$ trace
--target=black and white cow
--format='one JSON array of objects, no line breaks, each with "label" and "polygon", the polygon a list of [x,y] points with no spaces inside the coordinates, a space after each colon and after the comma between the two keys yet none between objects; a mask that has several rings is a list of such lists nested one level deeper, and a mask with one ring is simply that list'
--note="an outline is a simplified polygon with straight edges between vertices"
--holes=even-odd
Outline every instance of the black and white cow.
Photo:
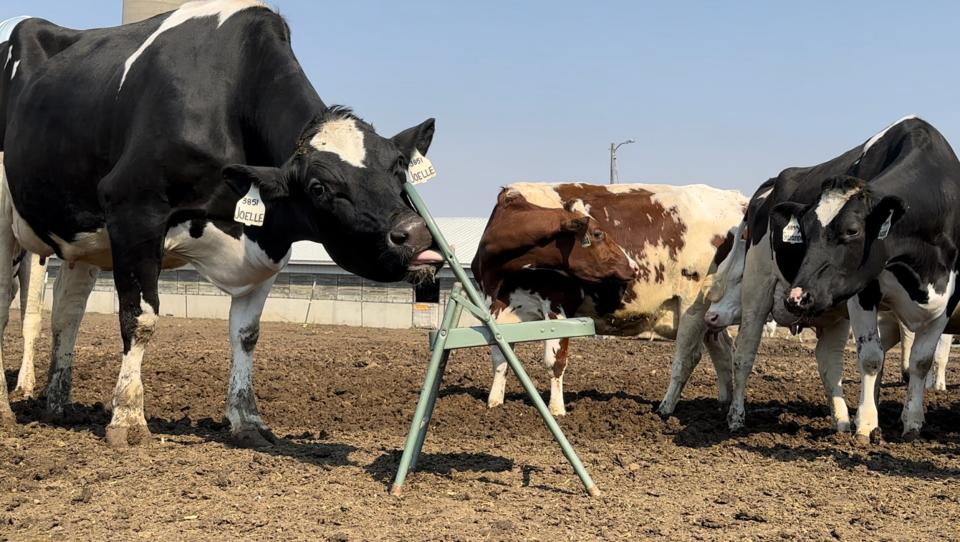
[{"label": "black and white cow", "polygon": [[[857,341],[862,384],[856,434],[865,441],[878,426],[876,403],[877,380],[890,334],[878,330],[878,311],[884,306],[918,336],[911,352],[909,393],[903,416],[905,437],[915,436],[922,424],[924,380],[937,344],[957,303],[954,285],[957,265],[955,243],[960,237],[960,222],[955,209],[960,192],[960,163],[942,135],[927,122],[908,116],[837,158],[814,167],[785,169],[777,178],[764,206],[748,221],[750,249],[747,253],[744,269],[741,328],[734,357],[734,398],[727,421],[733,429],[743,425],[746,379],[752,367],[764,320],[771,311],[780,324],[812,326],[827,320],[845,321],[848,312]],[[847,335],[836,332],[830,343],[843,344]]]},{"label": "black and white cow", "polygon": [[[253,356],[263,304],[278,271],[288,262],[291,244],[299,239],[321,242],[340,266],[372,280],[393,281],[434,270],[441,260],[422,218],[413,211],[401,192],[409,159],[428,150],[435,127],[432,119],[387,139],[345,108],[327,107],[307,79],[291,49],[289,28],[279,15],[257,0],[215,0],[189,3],[175,11],[122,27],[79,31],[63,28],[37,18],[18,23],[8,43],[0,44],[0,125],[7,178],[0,214],[0,256],[10,253],[15,241],[40,256],[56,254],[65,261],[55,285],[52,330],[54,364],[47,392],[47,408],[56,416],[69,401],[73,353],[77,330],[98,269],[112,268],[118,293],[123,357],[106,435],[110,445],[134,444],[149,434],[144,416],[140,366],[159,314],[158,277],[161,269],[189,263],[232,298],[229,329],[233,355],[226,410],[233,434],[239,443],[257,445],[273,438],[258,412],[252,385]],[[9,287],[9,272],[0,267],[0,292]],[[0,417],[10,418],[6,395],[0,397]]]}]

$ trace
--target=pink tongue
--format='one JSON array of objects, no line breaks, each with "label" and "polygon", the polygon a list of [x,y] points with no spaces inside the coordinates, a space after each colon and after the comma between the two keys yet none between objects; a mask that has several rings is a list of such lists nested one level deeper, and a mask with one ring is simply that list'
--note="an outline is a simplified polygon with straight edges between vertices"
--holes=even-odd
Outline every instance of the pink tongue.
[{"label": "pink tongue", "polygon": [[425,264],[438,263],[443,261],[443,256],[438,252],[434,250],[426,250],[414,256],[416,257],[411,261],[411,264]]}]

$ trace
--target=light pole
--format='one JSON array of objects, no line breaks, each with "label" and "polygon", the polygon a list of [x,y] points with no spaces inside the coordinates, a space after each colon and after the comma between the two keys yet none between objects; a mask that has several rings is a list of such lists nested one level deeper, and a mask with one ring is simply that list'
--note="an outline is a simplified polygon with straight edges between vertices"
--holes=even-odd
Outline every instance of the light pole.
[{"label": "light pole", "polygon": [[611,143],[610,148],[610,184],[614,184],[617,176],[616,169],[616,153],[619,148],[624,145],[628,144],[635,143],[635,140],[629,139],[618,144]]}]

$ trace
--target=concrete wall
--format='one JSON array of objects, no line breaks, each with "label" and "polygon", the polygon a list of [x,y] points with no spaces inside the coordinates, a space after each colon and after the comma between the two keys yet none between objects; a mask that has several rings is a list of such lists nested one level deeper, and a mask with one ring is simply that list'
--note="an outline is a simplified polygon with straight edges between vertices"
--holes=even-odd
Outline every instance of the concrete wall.
[{"label": "concrete wall", "polygon": [[139,21],[169,11],[176,9],[189,0],[123,0],[122,9],[122,23],[126,24]]},{"label": "concrete wall", "polygon": [[[332,267],[320,272],[316,266],[309,269],[316,272],[297,272],[296,266],[290,266],[289,271],[280,274],[265,305],[262,320],[299,323],[391,328],[437,328],[454,279],[447,277],[440,280],[440,298],[438,303],[415,303],[413,287],[406,283],[377,283],[365,280]],[[191,269],[162,272],[159,287],[161,316],[224,319],[229,318],[230,298]],[[88,301],[87,312],[109,314],[117,312],[119,304],[110,272],[102,272]],[[44,298],[44,309],[52,310],[52,289],[59,268],[54,264],[49,267]],[[478,325],[479,321],[465,312],[460,325]],[[20,307],[18,297],[12,306]]]}]

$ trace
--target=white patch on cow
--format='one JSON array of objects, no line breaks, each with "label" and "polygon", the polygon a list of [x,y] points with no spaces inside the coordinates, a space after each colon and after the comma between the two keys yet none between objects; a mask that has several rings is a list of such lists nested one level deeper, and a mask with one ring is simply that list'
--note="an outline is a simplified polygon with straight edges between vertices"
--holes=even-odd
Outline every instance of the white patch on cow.
[{"label": "white patch on cow", "polygon": [[515,183],[505,187],[508,195],[515,194],[520,195],[530,204],[545,208],[553,208],[558,209],[563,208],[563,202],[554,184],[538,183]]},{"label": "white patch on cow", "polygon": [[289,252],[280,262],[274,262],[258,245],[244,234],[238,239],[232,237],[210,223],[206,224],[199,239],[192,237],[189,232],[190,226],[188,221],[170,229],[165,240],[165,260],[171,257],[191,263],[201,275],[226,293],[234,297],[245,295],[285,266],[290,254]]},{"label": "white patch on cow", "polygon": [[364,168],[365,150],[363,132],[358,128],[354,119],[345,118],[331,120],[323,123],[320,129],[313,137],[310,142],[311,146],[318,151],[335,153],[341,160],[359,168]]},{"label": "white patch on cow", "polygon": [[4,63],[3,69],[5,70],[7,66],[10,62],[12,59],[12,51],[13,47],[12,46],[8,46],[8,55]]},{"label": "white patch on cow", "polygon": [[955,281],[957,273],[955,271],[951,271],[945,288],[942,292],[938,292],[933,284],[928,284],[926,289],[928,294],[928,302],[920,305],[924,309],[932,314],[940,314],[945,312],[947,307],[948,302],[954,291],[955,287]]},{"label": "white patch on cow", "polygon": [[238,12],[250,8],[267,6],[259,0],[210,0],[208,1],[196,1],[187,3],[171,13],[161,24],[140,46],[137,50],[126,59],[118,91],[120,91],[132,66],[150,45],[162,34],[192,19],[217,16],[218,20],[217,28],[221,27],[230,17]]},{"label": "white patch on cow", "polygon": [[899,119],[872,137],[864,144],[861,155],[866,154],[869,149],[876,143],[890,130],[899,124],[907,120],[920,118],[915,115],[908,115]]},{"label": "white patch on cow", "polygon": [[836,190],[836,189],[823,192],[815,211],[817,217],[821,227],[825,227],[833,221],[847,202],[852,197],[860,192],[860,188],[854,188],[846,191]]},{"label": "white patch on cow", "polygon": [[617,219],[615,219],[614,218],[613,223],[615,227],[619,227],[621,225],[621,221]]},{"label": "white patch on cow", "polygon": [[758,200],[762,200],[767,198],[773,190],[773,187],[770,187],[763,192],[757,195],[756,198]]},{"label": "white patch on cow", "polygon": [[586,216],[592,216],[590,213],[590,206],[586,204],[580,199],[575,199],[568,203],[567,208],[569,211],[582,214]]},{"label": "white patch on cow", "polygon": [[17,71],[20,64],[20,60],[19,59],[14,62],[13,67],[11,73],[11,81],[16,75]]},{"label": "white patch on cow", "polygon": [[605,207],[604,210],[605,219],[609,221],[609,219],[610,219],[608,210]]}]

